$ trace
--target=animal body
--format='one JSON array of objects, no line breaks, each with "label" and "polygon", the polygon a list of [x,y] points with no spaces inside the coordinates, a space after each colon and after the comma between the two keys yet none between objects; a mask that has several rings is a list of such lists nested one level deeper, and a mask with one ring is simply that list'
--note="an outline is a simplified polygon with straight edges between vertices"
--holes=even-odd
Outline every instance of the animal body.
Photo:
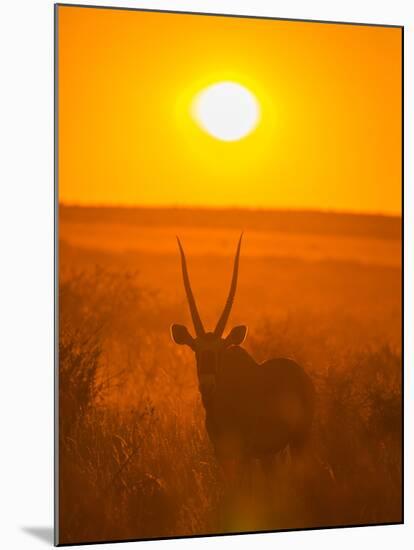
[{"label": "animal body", "polygon": [[200,393],[205,411],[206,428],[217,457],[223,463],[229,459],[260,459],[264,462],[288,446],[292,452],[300,452],[304,446],[311,427],[314,410],[314,390],[312,382],[302,367],[294,361],[286,358],[274,358],[258,364],[241,345],[246,337],[247,326],[235,326],[224,338],[223,335],[233,304],[237,286],[241,241],[241,235],[237,248],[229,294],[222,314],[213,332],[205,332],[191,288],[184,250],[178,237],[184,286],[195,331],[194,338],[184,325],[173,324],[171,328],[172,337],[175,343],[189,346],[195,354]]}]

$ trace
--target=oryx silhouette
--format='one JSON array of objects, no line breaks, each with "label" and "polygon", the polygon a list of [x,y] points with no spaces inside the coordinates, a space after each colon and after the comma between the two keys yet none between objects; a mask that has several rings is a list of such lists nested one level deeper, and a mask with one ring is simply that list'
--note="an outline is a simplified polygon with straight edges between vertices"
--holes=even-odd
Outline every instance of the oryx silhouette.
[{"label": "oryx silhouette", "polygon": [[289,358],[274,358],[258,364],[241,345],[246,337],[247,327],[243,325],[234,327],[224,339],[223,334],[230,314],[236,292],[242,234],[237,246],[230,289],[224,309],[213,332],[206,332],[199,314],[190,284],[185,254],[180,241],[177,237],[180,254],[184,286],[195,331],[195,337],[191,336],[185,326],[177,324],[171,326],[172,339],[177,344],[189,346],[195,353],[199,386],[205,413],[205,425],[219,462],[223,464],[230,459],[242,460],[259,459],[264,465],[280,451],[289,447],[293,454],[301,453],[308,438],[314,411],[314,388],[310,378],[299,364]]}]

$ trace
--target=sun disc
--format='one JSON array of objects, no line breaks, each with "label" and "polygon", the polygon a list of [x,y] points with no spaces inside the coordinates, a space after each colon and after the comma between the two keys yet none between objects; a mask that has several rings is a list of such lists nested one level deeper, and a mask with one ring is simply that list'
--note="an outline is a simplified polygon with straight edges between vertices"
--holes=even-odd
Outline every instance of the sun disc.
[{"label": "sun disc", "polygon": [[195,98],[192,107],[192,114],[197,123],[209,134],[218,139],[225,141],[236,141],[241,139],[253,131],[257,125],[260,117],[260,111],[258,102],[254,95],[245,87],[235,82],[220,82],[210,86],[199,93]]}]

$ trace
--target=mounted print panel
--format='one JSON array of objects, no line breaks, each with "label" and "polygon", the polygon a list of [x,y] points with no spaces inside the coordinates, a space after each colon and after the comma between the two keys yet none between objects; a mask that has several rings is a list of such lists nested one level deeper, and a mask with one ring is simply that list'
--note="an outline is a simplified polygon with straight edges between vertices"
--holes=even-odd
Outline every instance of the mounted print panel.
[{"label": "mounted print panel", "polygon": [[396,523],[402,520],[402,27],[56,5],[56,37],[57,312],[56,413],[56,543],[68,544]]}]

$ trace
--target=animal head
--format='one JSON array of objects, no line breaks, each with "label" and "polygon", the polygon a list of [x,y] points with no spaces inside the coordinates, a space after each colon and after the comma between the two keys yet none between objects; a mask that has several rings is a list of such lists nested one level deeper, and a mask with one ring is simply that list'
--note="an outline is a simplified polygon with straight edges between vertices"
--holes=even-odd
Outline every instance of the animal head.
[{"label": "animal head", "polygon": [[184,250],[179,239],[177,238],[180,253],[183,278],[186,295],[195,332],[195,337],[192,336],[184,325],[176,324],[171,325],[171,337],[176,344],[189,346],[195,353],[196,357],[199,382],[202,387],[210,387],[214,386],[219,365],[219,357],[224,350],[233,345],[240,345],[245,339],[247,332],[247,325],[236,326],[223,339],[223,334],[233,305],[237,284],[240,250],[242,238],[241,234],[238,244],[234,264],[231,284],[227,300],[222,313],[213,332],[206,332],[200,317],[191,287]]}]

